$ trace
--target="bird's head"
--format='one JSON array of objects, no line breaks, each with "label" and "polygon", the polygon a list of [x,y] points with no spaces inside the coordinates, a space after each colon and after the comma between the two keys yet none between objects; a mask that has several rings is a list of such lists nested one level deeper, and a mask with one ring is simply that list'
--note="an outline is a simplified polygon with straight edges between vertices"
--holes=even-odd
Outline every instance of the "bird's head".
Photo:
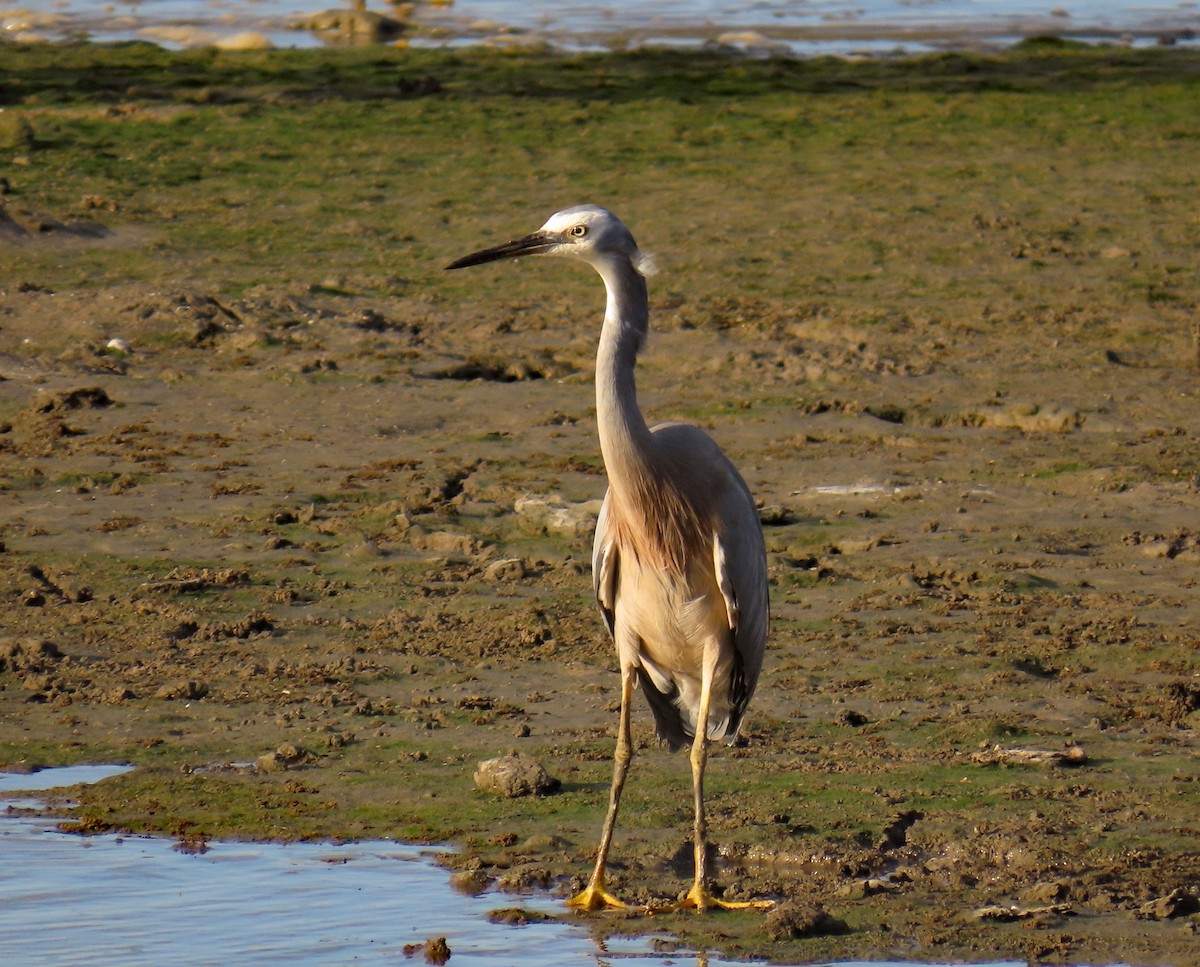
[{"label": "bird's head", "polygon": [[649,260],[639,249],[628,229],[621,220],[604,208],[591,205],[582,205],[561,210],[553,214],[540,229],[526,236],[470,254],[451,263],[446,269],[458,269],[506,258],[541,254],[575,257],[599,268],[603,263],[624,259],[642,274],[650,272]]}]

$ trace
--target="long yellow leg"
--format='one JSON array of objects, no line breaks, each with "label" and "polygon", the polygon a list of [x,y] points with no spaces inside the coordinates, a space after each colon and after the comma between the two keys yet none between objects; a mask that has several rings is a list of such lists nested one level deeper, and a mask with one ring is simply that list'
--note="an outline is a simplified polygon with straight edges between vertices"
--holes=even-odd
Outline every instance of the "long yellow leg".
[{"label": "long yellow leg", "polygon": [[685,898],[676,905],[674,909],[693,909],[702,914],[712,907],[729,910],[738,909],[771,909],[775,904],[771,901],[757,901],[735,902],[720,900],[712,896],[708,889],[708,866],[707,833],[703,788],[708,748],[708,720],[711,703],[712,665],[705,661],[695,735],[690,755],[693,778],[694,802],[694,841],[695,875],[693,886]]},{"label": "long yellow leg", "polygon": [[571,907],[587,911],[593,911],[606,908],[623,909],[628,906],[608,892],[605,883],[605,870],[607,858],[615,828],[621,795],[632,756],[631,730],[630,723],[632,694],[634,682],[634,670],[623,668],[622,673],[620,711],[616,745],[614,755],[614,770],[608,810],[602,832],[594,869],[586,888],[566,902]]}]

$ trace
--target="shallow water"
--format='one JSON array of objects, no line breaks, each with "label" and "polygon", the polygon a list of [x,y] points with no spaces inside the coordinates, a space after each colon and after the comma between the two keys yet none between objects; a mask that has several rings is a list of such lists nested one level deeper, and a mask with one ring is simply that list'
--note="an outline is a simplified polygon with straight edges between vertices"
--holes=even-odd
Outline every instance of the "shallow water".
[{"label": "shallow water", "polygon": [[404,947],[445,936],[453,967],[512,965],[542,967],[633,962],[644,967],[733,967],[736,962],[684,952],[655,953],[648,938],[597,944],[582,927],[563,922],[512,926],[489,923],[488,911],[519,905],[530,910],[558,911],[555,900],[491,893],[469,898],[452,890],[447,871],[433,864],[428,850],[380,840],[351,844],[212,843],[205,854],[179,853],[168,839],[122,835],[76,836],[59,832],[54,821],[22,812],[40,804],[28,794],[77,783],[99,781],[125,770],[122,766],[80,766],[22,775],[0,774],[0,963],[13,967],[53,965],[149,965],[272,964],[425,963],[421,951],[408,958]]},{"label": "shallow water", "polygon": [[[1188,31],[1200,32],[1200,6],[1193,0],[1167,0],[1161,3],[1131,3],[1126,0],[611,0],[598,4],[577,0],[456,0],[418,5],[413,19],[425,29],[410,39],[418,46],[454,45],[522,36],[541,38],[559,48],[584,50],[645,44],[696,45],[731,31],[761,31],[781,48],[797,54],[914,52],[933,49],[1003,46],[1030,34],[1053,33],[1082,39],[1153,43],[1166,36],[1192,44]],[[241,31],[259,31],[278,47],[322,44],[312,33],[287,29],[297,19],[326,9],[348,7],[348,0],[130,0],[102,4],[89,0],[0,0],[0,36],[39,35],[53,40],[80,33],[98,40],[148,39],[169,47],[201,45]],[[388,0],[368,0],[369,8],[386,13],[392,9]]]}]

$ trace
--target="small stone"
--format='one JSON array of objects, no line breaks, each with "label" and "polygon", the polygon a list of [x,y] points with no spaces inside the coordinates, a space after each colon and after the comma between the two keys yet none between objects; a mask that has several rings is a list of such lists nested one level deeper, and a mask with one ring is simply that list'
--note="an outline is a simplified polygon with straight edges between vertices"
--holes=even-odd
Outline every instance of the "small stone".
[{"label": "small stone", "polygon": [[793,522],[794,516],[787,508],[780,504],[770,504],[760,508],[758,513],[760,522],[763,526],[783,526]]},{"label": "small stone", "polygon": [[424,955],[426,963],[433,965],[444,965],[450,958],[452,953],[444,937],[439,937],[427,941],[424,946]]},{"label": "small stone", "polygon": [[871,877],[862,879],[856,879],[839,890],[838,896],[853,899],[860,899],[877,894],[894,891],[898,888],[888,881],[878,878]]},{"label": "small stone", "polygon": [[847,709],[843,709],[836,715],[834,720],[836,724],[842,725],[855,728],[861,727],[870,723],[870,718],[862,713],[855,710]]},{"label": "small stone", "polygon": [[491,877],[482,869],[461,870],[451,876],[450,883],[453,889],[460,893],[471,896],[476,896],[485,892],[491,884]]},{"label": "small stone", "polygon": [[844,921],[832,916],[822,906],[790,902],[785,902],[774,909],[767,916],[765,925],[769,935],[776,940],[845,934],[849,932],[849,927]]},{"label": "small stone", "polygon": [[512,754],[480,762],[474,777],[475,785],[482,790],[508,798],[514,798],[530,795],[545,795],[556,791],[562,783],[558,780],[549,776],[540,762],[534,759]]},{"label": "small stone", "polygon": [[439,553],[464,556],[470,556],[479,550],[479,543],[469,535],[446,531],[436,531],[414,538],[412,542],[414,547]]},{"label": "small stone", "polygon": [[1066,899],[1070,893],[1070,888],[1068,882],[1061,880],[1041,882],[1034,885],[1021,892],[1019,898],[1022,903],[1029,905],[1057,903]]},{"label": "small stone", "polygon": [[1136,916],[1141,919],[1158,920],[1170,919],[1181,916],[1186,916],[1200,911],[1200,899],[1183,889],[1177,888],[1166,895],[1155,899],[1144,904],[1138,909]]},{"label": "small stone", "polygon": [[275,751],[259,756],[256,762],[257,770],[267,772],[285,770],[294,765],[307,765],[316,762],[318,757],[308,750],[297,746],[291,743],[282,743]]},{"label": "small stone", "polygon": [[267,36],[255,31],[244,31],[220,38],[214,42],[213,46],[219,49],[232,51],[265,50],[273,49],[274,45]]},{"label": "small stone", "polygon": [[484,578],[489,581],[498,583],[519,580],[526,576],[526,569],[523,561],[518,558],[510,558],[496,561],[490,564],[484,571]]},{"label": "small stone", "polygon": [[543,496],[525,496],[514,502],[514,509],[517,515],[527,527],[545,533],[571,537],[587,537],[594,531],[601,505],[598,500],[572,504],[557,495]]},{"label": "small stone", "polygon": [[35,133],[32,125],[23,115],[0,108],[0,148],[27,150],[35,144]]},{"label": "small stone", "polygon": [[257,770],[261,772],[271,772],[286,769],[286,763],[279,758],[276,753],[272,752],[261,755],[257,758],[256,763]]},{"label": "small stone", "polygon": [[175,700],[183,699],[190,700],[197,700],[205,697],[208,693],[208,687],[205,683],[192,680],[180,680],[168,683],[159,687],[154,694],[154,699]]},{"label": "small stone", "polygon": [[35,637],[26,638],[8,638],[0,639],[0,659],[11,659],[14,664],[23,667],[30,663],[40,662],[49,659],[59,659],[63,657],[62,652],[55,643],[49,640]]}]

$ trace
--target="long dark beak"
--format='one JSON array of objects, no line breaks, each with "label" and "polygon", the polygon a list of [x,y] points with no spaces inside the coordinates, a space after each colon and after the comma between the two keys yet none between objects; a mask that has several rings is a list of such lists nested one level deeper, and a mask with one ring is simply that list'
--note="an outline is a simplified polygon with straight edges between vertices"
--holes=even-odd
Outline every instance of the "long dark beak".
[{"label": "long dark beak", "polygon": [[536,232],[524,237],[462,257],[446,266],[447,270],[459,269],[502,259],[543,253],[561,242],[560,238],[548,233]]}]

